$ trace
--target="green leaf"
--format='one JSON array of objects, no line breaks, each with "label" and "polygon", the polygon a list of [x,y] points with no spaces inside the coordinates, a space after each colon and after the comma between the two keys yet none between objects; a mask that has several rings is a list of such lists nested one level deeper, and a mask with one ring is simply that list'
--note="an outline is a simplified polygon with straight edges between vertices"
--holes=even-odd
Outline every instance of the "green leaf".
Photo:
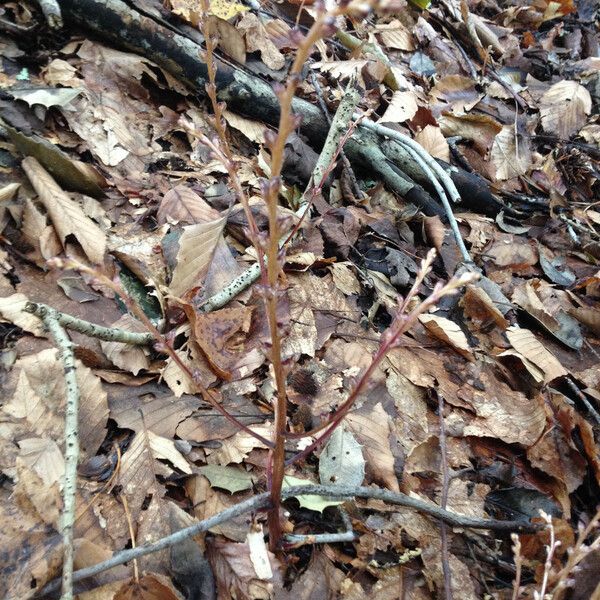
[{"label": "green leaf", "polygon": [[[120,262],[120,269],[119,276],[121,284],[130,297],[137,303],[149,319],[155,324],[159,322],[162,317],[162,311],[160,305],[156,296],[150,294],[142,281],[131,271]],[[127,307],[117,295],[117,303],[120,304],[122,311],[127,313]]]},{"label": "green leaf", "polygon": [[412,4],[424,10],[428,9],[431,4],[431,0],[409,0]]},{"label": "green leaf", "polygon": [[[344,500],[336,500],[315,495],[297,495],[296,498],[299,502],[301,507],[318,512],[323,512],[324,509],[328,507],[343,504]],[[284,476],[282,489],[285,489],[296,486],[301,486],[314,485],[314,482],[290,476]]]},{"label": "green leaf", "polygon": [[251,488],[254,480],[253,476],[249,473],[239,468],[220,465],[209,465],[198,468],[199,470],[210,482],[211,486],[221,488],[233,493]]}]

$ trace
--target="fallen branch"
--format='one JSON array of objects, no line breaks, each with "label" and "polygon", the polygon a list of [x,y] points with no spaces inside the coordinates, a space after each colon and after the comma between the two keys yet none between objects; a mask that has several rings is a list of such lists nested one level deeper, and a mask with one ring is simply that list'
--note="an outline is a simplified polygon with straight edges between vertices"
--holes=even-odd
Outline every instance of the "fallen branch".
[{"label": "fallen branch", "polygon": [[59,311],[41,303],[28,302],[23,309],[26,312],[33,314],[42,319],[51,313],[62,327],[76,331],[85,335],[107,341],[125,343],[135,345],[148,345],[153,343],[155,340],[153,333],[143,333],[131,332],[116,328],[110,328],[98,325]]},{"label": "fallen branch", "polygon": [[[461,235],[448,198],[457,203],[461,202],[461,197],[452,179],[440,165],[416,142],[409,137],[405,135],[378,124],[363,120],[360,125],[378,134],[392,139],[404,149],[416,163],[421,171],[429,180],[435,189],[443,206],[457,245],[465,263],[473,262],[467,250]],[[388,147],[388,155],[392,154],[396,159],[398,154],[397,150],[384,145],[384,152]],[[361,115],[354,115],[354,119],[358,119]]]},{"label": "fallen branch", "polygon": [[[88,29],[116,46],[145,56],[188,85],[203,94],[209,80],[207,66],[201,59],[203,49],[196,42],[165,27],[119,0],[58,0],[65,20],[74,25]],[[226,102],[229,110],[274,125],[278,125],[280,113],[279,100],[270,83],[224,60],[218,60],[215,84],[219,101]],[[425,189],[416,183],[413,176],[383,166],[387,157],[381,149],[383,140],[377,134],[358,130],[347,143],[344,150],[349,159],[357,166],[378,174],[389,188],[420,208],[427,214],[444,216],[444,212]],[[300,131],[316,149],[323,146],[329,126],[319,107],[299,98],[294,98],[292,105],[293,113],[301,117]],[[488,190],[480,189],[479,202],[484,194],[490,207],[498,205]],[[452,168],[449,178],[458,182],[461,171]],[[461,194],[467,207],[473,195]],[[420,177],[429,181],[427,174],[419,173]],[[398,165],[400,171],[404,171],[403,165]],[[451,199],[455,199],[454,193],[450,192]],[[435,173],[437,167],[431,166]],[[482,188],[486,187],[481,179]]]},{"label": "fallen branch", "polygon": [[[539,530],[541,526],[519,521],[504,521],[472,518],[457,514],[416,498],[400,493],[373,487],[366,487],[309,485],[286,488],[282,490],[282,498],[287,499],[298,496],[315,495],[326,497],[348,496],[357,498],[382,500],[387,503],[413,509],[436,518],[453,527],[491,530],[505,532],[527,533]],[[213,516],[178,531],[155,542],[142,545],[132,549],[123,550],[104,562],[77,571],[72,575],[75,582],[94,576],[111,568],[141,557],[175,545],[190,537],[206,531],[237,516],[270,507],[270,492],[264,492],[229,508]],[[51,582],[40,593],[40,597],[57,590],[58,582]]]},{"label": "fallen branch", "polygon": [[[310,181],[305,192],[300,206],[296,214],[301,222],[304,218],[311,205],[311,201],[307,199],[308,194],[318,192],[323,185],[339,152],[341,154],[340,141],[347,130],[352,118],[352,114],[360,98],[353,86],[349,84],[334,117],[321,152],[319,156]],[[210,312],[224,306],[236,296],[249,287],[260,277],[261,272],[260,263],[257,262],[242,273],[227,285],[205,301],[200,307],[203,312]],[[287,233],[281,240],[280,245],[285,245],[290,239]]]},{"label": "fallen branch", "polygon": [[72,342],[59,322],[57,312],[47,306],[41,317],[46,328],[51,335],[59,350],[60,356],[63,363],[66,393],[65,410],[65,469],[63,489],[63,507],[61,519],[61,529],[63,540],[62,600],[73,600],[73,532],[75,517],[75,501],[77,485],[77,467],[79,455],[78,417],[79,399],[80,395],[76,374],[76,368]]},{"label": "fallen branch", "polygon": [[60,8],[58,4],[57,0],[36,0],[41,9],[48,24],[51,29],[59,29],[63,26],[63,22]]}]

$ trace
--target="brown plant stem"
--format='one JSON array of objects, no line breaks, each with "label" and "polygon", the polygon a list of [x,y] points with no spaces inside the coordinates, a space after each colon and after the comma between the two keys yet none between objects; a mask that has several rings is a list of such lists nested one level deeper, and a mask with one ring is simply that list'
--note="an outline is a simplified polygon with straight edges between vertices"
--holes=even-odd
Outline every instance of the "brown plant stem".
[{"label": "brown plant stem", "polygon": [[272,442],[255,432],[232,415],[218,402],[212,391],[205,387],[197,373],[192,371],[180,358],[169,343],[143,311],[130,297],[118,281],[114,281],[98,271],[70,258],[66,259],[55,258],[48,261],[51,266],[63,269],[72,269],[86,273],[118,294],[128,309],[146,328],[152,335],[157,344],[157,350],[165,353],[174,361],[181,370],[194,384],[205,400],[228,420],[247,433],[268,447],[272,447]]},{"label": "brown plant stem", "polygon": [[270,454],[268,473],[271,507],[267,520],[269,532],[269,544],[272,551],[280,550],[282,535],[282,528],[280,518],[280,506],[283,480],[285,472],[285,452],[287,408],[286,376],[282,356],[281,326],[277,317],[278,298],[281,292],[279,280],[282,268],[283,251],[280,257],[280,228],[278,220],[278,196],[281,184],[281,173],[283,165],[285,144],[289,135],[297,125],[297,121],[292,112],[292,104],[297,86],[301,79],[301,71],[309,56],[313,46],[324,34],[326,25],[332,23],[340,9],[333,9],[330,13],[324,11],[320,13],[302,41],[299,45],[284,88],[279,92],[280,114],[277,135],[270,145],[271,153],[271,179],[264,188],[263,194],[268,209],[269,237],[266,244],[267,270],[267,278],[264,296],[267,317],[271,339],[271,345],[269,353],[275,379],[276,397],[274,411],[273,448]]},{"label": "brown plant stem", "polygon": [[292,464],[309,455],[313,450],[326,441],[345,416],[351,409],[357,399],[364,390],[375,371],[388,352],[399,344],[402,335],[414,325],[420,315],[424,313],[444,296],[454,293],[461,287],[471,282],[477,277],[473,274],[466,273],[458,277],[454,277],[444,286],[438,285],[425,300],[408,314],[406,312],[410,302],[416,295],[423,280],[430,270],[436,251],[431,250],[422,264],[419,272],[411,289],[400,306],[393,322],[383,336],[380,346],[374,354],[370,364],[361,376],[345,401],[328,420],[308,432],[297,434],[290,433],[286,435],[288,439],[309,437],[325,429],[324,433],[303,450],[288,460],[286,464]]}]

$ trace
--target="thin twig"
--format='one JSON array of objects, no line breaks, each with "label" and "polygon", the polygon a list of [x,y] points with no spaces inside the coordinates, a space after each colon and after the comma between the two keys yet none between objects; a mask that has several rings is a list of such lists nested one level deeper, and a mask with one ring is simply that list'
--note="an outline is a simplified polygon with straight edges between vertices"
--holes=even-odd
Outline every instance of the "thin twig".
[{"label": "thin twig", "polygon": [[77,482],[77,467],[79,455],[78,422],[79,390],[76,375],[75,357],[73,351],[73,344],[60,324],[56,311],[48,307],[42,317],[43,323],[51,335],[58,348],[63,365],[66,392],[65,411],[65,467],[63,497],[63,509],[61,523],[63,542],[62,600],[73,600],[73,532],[75,517],[75,502]]},{"label": "thin twig", "polygon": [[565,379],[568,385],[573,392],[577,397],[585,406],[590,414],[596,422],[596,424],[600,424],[600,415],[593,405],[590,402],[585,395],[572,380],[568,375]]},{"label": "thin twig", "polygon": [[[458,247],[465,262],[469,264],[473,262],[465,246],[448,198],[458,204],[461,199],[458,191],[450,176],[424,148],[409,137],[403,134],[368,120],[362,120],[360,126],[393,140],[403,147],[408,152],[430,180],[436,189],[445,210],[447,217]],[[354,114],[354,120],[362,117],[358,114]],[[440,193],[440,183],[446,192]]]},{"label": "thin twig", "polygon": [[287,534],[285,537],[286,548],[297,548],[304,545],[311,545],[329,543],[335,543],[350,542],[355,540],[360,536],[353,530],[351,520],[346,512],[343,508],[339,507],[339,511],[345,530],[341,532],[322,534],[309,534],[305,535],[293,534]]},{"label": "thin twig", "polygon": [[40,7],[48,24],[51,29],[60,29],[63,25],[63,21],[60,7],[57,0],[36,0]]},{"label": "thin twig", "polygon": [[35,315],[42,319],[49,311],[53,311],[54,316],[62,327],[76,331],[85,335],[107,341],[125,343],[135,345],[151,345],[154,341],[154,337],[152,333],[142,333],[126,331],[118,328],[110,328],[98,325],[59,311],[41,303],[28,302],[23,309],[24,311]]},{"label": "thin twig", "polygon": [[[444,521],[450,526],[477,529],[484,529],[507,532],[534,532],[540,529],[540,526],[519,521],[503,521],[472,518],[451,512],[419,499],[404,494],[373,487],[332,486],[310,485],[292,487],[283,489],[281,494],[283,499],[305,495],[316,495],[326,497],[347,496],[366,499],[371,498],[381,500],[390,504],[410,508]],[[225,510],[209,518],[176,532],[157,541],[119,552],[106,561],[77,571],[73,575],[74,582],[93,576],[119,565],[177,544],[186,539],[240,515],[270,507],[270,492],[264,492]],[[52,582],[39,593],[43,596],[57,589],[57,582]]]},{"label": "thin twig", "polygon": [[[448,500],[449,482],[449,476],[447,460],[447,444],[444,417],[444,400],[442,394],[438,392],[438,414],[440,431],[439,438],[441,467],[442,481],[442,488],[441,492],[440,505],[442,509],[446,509]],[[452,587],[451,574],[449,562],[448,537],[447,527],[446,523],[441,522],[441,540],[442,554],[441,558],[444,581],[444,591],[446,600],[452,600],[453,596],[452,591]]]},{"label": "thin twig", "polygon": [[[344,169],[350,181],[354,195],[359,199],[364,197],[365,195],[360,188],[350,162],[342,148],[340,154]],[[325,101],[322,90],[315,73],[311,69],[310,74],[311,83],[315,89],[317,100],[322,112],[331,128],[332,119]]]},{"label": "thin twig", "polygon": [[[344,134],[348,132],[352,114],[351,106],[355,106],[359,99],[352,93],[352,88],[348,86],[347,91],[335,114],[332,127],[330,129],[317,163],[318,168],[312,178],[317,180],[317,186],[310,184],[302,197],[306,199],[310,191],[313,195],[320,190],[335,161],[337,154],[341,152],[341,147],[347,138]],[[260,261],[247,269],[218,292],[206,300],[199,308],[204,312],[210,312],[223,307],[236,296],[249,287],[260,278],[261,270]],[[309,200],[303,200],[296,214],[301,221],[306,216],[311,204]],[[280,244],[286,244],[291,236],[287,234],[280,240]],[[320,177],[317,176],[320,171]]]},{"label": "thin twig", "polygon": [[297,548],[304,545],[312,545],[330,543],[335,543],[350,542],[355,541],[359,535],[352,530],[342,532],[323,534],[309,534],[305,535],[293,534],[287,534],[284,538],[286,547],[291,548]]}]

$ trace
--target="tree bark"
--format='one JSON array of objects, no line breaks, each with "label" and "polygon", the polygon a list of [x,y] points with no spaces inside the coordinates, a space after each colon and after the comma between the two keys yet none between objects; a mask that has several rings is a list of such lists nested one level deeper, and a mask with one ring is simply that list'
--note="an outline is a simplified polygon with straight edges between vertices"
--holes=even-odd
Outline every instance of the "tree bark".
[{"label": "tree bark", "polygon": [[[187,84],[192,89],[204,96],[208,77],[206,64],[202,61],[203,49],[198,43],[131,7],[121,0],[58,0],[65,22],[72,27],[84,29],[112,45],[144,56]],[[390,189],[416,205],[428,215],[438,215],[445,219],[445,211],[419,183],[426,183],[427,179],[407,153],[399,146],[383,140],[371,132],[359,130],[350,138],[344,148],[346,155],[356,167],[369,170],[380,178]],[[217,59],[216,87],[219,100],[226,102],[229,110],[275,126],[279,120],[279,103],[272,86],[266,81],[225,60]],[[314,148],[319,149],[324,142],[328,129],[327,119],[318,107],[297,97],[292,106],[294,113],[301,116],[300,131]],[[486,182],[481,177],[470,175],[470,182],[475,177],[477,182],[479,209],[487,213],[497,213],[499,204],[491,194]],[[446,165],[464,201],[463,207],[468,209],[472,188],[462,193],[466,179],[460,170]]]}]

